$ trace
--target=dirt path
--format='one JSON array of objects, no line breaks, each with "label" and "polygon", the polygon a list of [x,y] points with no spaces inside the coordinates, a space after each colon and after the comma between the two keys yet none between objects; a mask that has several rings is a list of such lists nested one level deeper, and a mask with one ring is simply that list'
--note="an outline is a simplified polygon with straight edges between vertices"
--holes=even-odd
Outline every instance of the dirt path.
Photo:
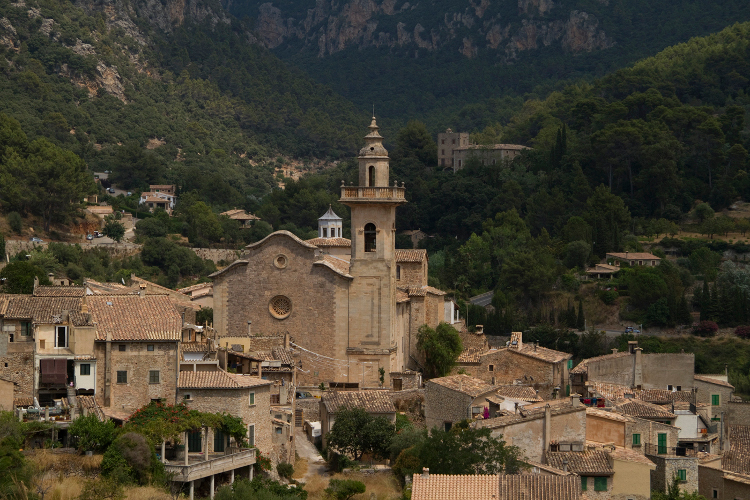
[{"label": "dirt path", "polygon": [[298,455],[308,461],[308,469],[301,481],[307,483],[313,476],[328,477],[327,464],[316,448],[307,438],[301,428],[295,428],[296,451]]}]

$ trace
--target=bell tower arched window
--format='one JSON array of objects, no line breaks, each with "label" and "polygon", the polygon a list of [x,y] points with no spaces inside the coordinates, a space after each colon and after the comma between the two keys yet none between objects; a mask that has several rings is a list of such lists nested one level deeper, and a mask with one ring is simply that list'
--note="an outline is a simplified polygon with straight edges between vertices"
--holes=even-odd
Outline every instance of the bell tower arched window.
[{"label": "bell tower arched window", "polygon": [[373,166],[369,166],[368,171],[368,187],[373,187],[375,184],[375,167]]},{"label": "bell tower arched window", "polygon": [[364,228],[364,238],[365,252],[376,252],[376,226],[372,223],[367,223]]}]

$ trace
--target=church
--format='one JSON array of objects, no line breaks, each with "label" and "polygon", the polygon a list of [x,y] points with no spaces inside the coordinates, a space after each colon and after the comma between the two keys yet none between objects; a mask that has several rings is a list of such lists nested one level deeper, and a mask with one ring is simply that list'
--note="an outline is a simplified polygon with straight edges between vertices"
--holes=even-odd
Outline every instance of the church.
[{"label": "church", "polygon": [[346,186],[342,181],[340,202],[351,208],[351,240],[342,237],[342,220],[330,208],[319,220],[318,238],[304,241],[287,231],[276,231],[262,240],[247,246],[239,259],[211,276],[214,282],[214,327],[218,333],[220,346],[247,345],[247,340],[259,337],[289,338],[297,367],[299,385],[316,385],[322,382],[331,386],[354,388],[378,387],[382,376],[384,386],[389,387],[392,374],[421,370],[422,358],[416,346],[418,328],[425,324],[434,328],[441,322],[456,323],[454,301],[445,299],[445,292],[427,285],[428,259],[425,250],[395,249],[396,229],[395,225],[396,207],[406,203],[404,184],[390,183],[388,154],[374,116],[358,156],[359,186]]}]

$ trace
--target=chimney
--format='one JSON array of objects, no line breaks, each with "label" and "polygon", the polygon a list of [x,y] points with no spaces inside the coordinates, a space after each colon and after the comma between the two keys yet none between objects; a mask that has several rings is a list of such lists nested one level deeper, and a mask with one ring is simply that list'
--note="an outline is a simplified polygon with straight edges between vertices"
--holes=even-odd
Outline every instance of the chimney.
[{"label": "chimney", "polygon": [[83,315],[84,314],[88,313],[88,308],[87,304],[86,295],[84,295],[81,302],[81,307],[80,311]]},{"label": "chimney", "polygon": [[425,478],[429,478],[429,468],[425,467],[423,467],[422,473],[422,477]]},{"label": "chimney", "polygon": [[728,364],[725,364],[725,376],[728,377]]},{"label": "chimney", "polygon": [[534,351],[537,351],[538,343],[538,341],[534,342]]},{"label": "chimney", "polygon": [[263,375],[262,368],[262,361],[259,361],[258,364],[258,378],[262,378],[262,373]]},{"label": "chimney", "polygon": [[252,322],[251,321],[247,321],[247,329],[248,337],[251,337],[252,335],[251,330],[251,326]]},{"label": "chimney", "polygon": [[568,462],[567,458],[563,458],[562,466],[562,470],[565,472],[568,472]]},{"label": "chimney", "polygon": [[34,282],[33,286],[34,290],[39,286],[39,280],[38,276],[35,276],[34,278]]},{"label": "chimney", "polygon": [[515,402],[514,405],[514,413],[517,414],[518,414],[519,403],[517,402]]},{"label": "chimney", "polygon": [[147,287],[145,283],[140,283],[139,286],[139,295],[141,298],[145,298],[146,294],[146,289]]},{"label": "chimney", "polygon": [[634,363],[634,377],[633,386],[639,388],[643,385],[642,378],[642,353],[643,349],[635,346],[634,351],[635,356]]},{"label": "chimney", "polygon": [[478,335],[483,334],[483,325],[476,325],[475,328],[475,333]]},{"label": "chimney", "polygon": [[285,349],[289,349],[290,347],[290,337],[289,332],[285,332],[284,335],[284,347]]},{"label": "chimney", "polygon": [[580,397],[582,397],[578,394],[574,393],[570,395],[571,405],[571,406],[575,408],[579,406],[580,404]]},{"label": "chimney", "polygon": [[612,352],[613,354],[617,354],[618,352],[618,348],[612,348]]},{"label": "chimney", "polygon": [[544,451],[548,451],[549,449],[551,437],[551,409],[548,403],[544,408],[544,416],[543,447]]}]

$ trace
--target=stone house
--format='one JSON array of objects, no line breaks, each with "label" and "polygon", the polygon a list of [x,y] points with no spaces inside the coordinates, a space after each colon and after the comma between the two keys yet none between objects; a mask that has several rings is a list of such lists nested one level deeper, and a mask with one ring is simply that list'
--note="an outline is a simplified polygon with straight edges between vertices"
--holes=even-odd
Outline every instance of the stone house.
[{"label": "stone house", "polygon": [[620,267],[623,263],[630,267],[641,266],[655,267],[660,264],[661,258],[650,253],[636,252],[606,253],[606,259],[608,263],[617,267]]},{"label": "stone house", "polygon": [[719,453],[719,436],[716,425],[712,425],[707,416],[709,407],[705,407],[705,411],[701,411],[692,403],[679,402],[671,404],[671,410],[677,417],[675,422],[675,426],[680,429],[678,436],[678,447],[685,448],[686,452],[697,451],[709,453]]},{"label": "stone house", "polygon": [[731,451],[722,455],[711,455],[705,459],[700,461],[698,465],[698,493],[707,499],[729,500],[750,499],[750,454],[739,452]]},{"label": "stone house", "polygon": [[445,132],[437,134],[437,141],[438,165],[442,167],[448,166],[453,167],[454,150],[459,147],[467,147],[469,144],[469,133],[454,132],[449,128]]},{"label": "stone house", "polygon": [[501,437],[507,444],[519,447],[527,458],[533,461],[542,462],[545,451],[583,451],[586,435],[586,408],[573,401],[563,405],[558,405],[554,408],[547,406],[530,410],[520,408],[518,412],[484,420],[477,420],[471,424],[477,428],[489,428],[493,437]]},{"label": "stone house", "polygon": [[96,400],[100,406],[110,407],[112,411],[130,413],[155,400],[162,400],[168,404],[174,404],[180,364],[179,347],[183,324],[182,318],[166,295],[148,295],[144,293],[137,295],[102,296],[88,296],[87,302],[96,330],[94,351],[96,360],[100,362],[96,374]]},{"label": "stone house", "polygon": [[694,383],[694,353],[648,353],[644,354],[636,341],[629,341],[627,352],[619,352],[615,350],[611,354],[583,360],[574,368],[570,370],[570,383],[572,390],[582,394],[586,394],[586,382],[591,381],[616,384],[625,386],[635,389],[658,389],[671,391],[692,390]]},{"label": "stone house", "polygon": [[568,369],[572,355],[567,353],[541,347],[536,343],[523,343],[522,332],[513,332],[510,342],[506,348],[492,349],[481,354],[473,353],[472,359],[467,359],[463,367],[467,373],[492,385],[528,385],[537,390],[542,398],[547,399],[570,394]]},{"label": "stone house", "polygon": [[495,386],[489,384],[482,380],[462,374],[430,379],[425,383],[425,422],[428,430],[436,427],[448,431],[455,423],[468,419],[481,418],[485,408],[489,408],[485,399],[495,393]]},{"label": "stone house", "polygon": [[369,390],[367,391],[325,391],[319,402],[319,413],[321,425],[321,436],[325,444],[325,435],[332,430],[335,420],[335,413],[342,408],[350,409],[361,408],[374,417],[383,417],[395,424],[396,420],[396,409],[387,390]]},{"label": "stone house", "polygon": [[604,451],[587,449],[583,451],[545,451],[543,462],[564,471],[570,471],[580,476],[581,490],[585,492],[587,497],[593,499],[601,498],[610,499],[613,488],[613,477],[615,472],[611,465],[609,455]]},{"label": "stone house", "polygon": [[[335,219],[321,218],[319,238],[304,242],[287,231],[277,231],[260,241],[247,246],[240,259],[211,276],[214,282],[214,326],[221,344],[237,344],[251,336],[248,325],[264,336],[289,334],[295,359],[303,364],[298,374],[300,385],[317,385],[322,382],[331,386],[353,388],[380,388],[380,370],[384,372],[383,386],[390,387],[390,373],[421,368],[415,339],[419,327],[426,324],[434,328],[442,321],[447,321],[444,293],[426,285],[401,287],[397,278],[398,255],[395,246],[395,207],[406,203],[405,187],[392,185],[389,180],[389,158],[374,118],[358,158],[359,168],[359,186],[341,186],[341,202],[351,208],[351,241],[342,241]],[[321,237],[323,228],[327,229],[328,238]],[[426,271],[426,258],[422,268]]]},{"label": "stone house", "polygon": [[140,197],[139,202],[140,205],[145,205],[151,213],[157,208],[161,208],[171,215],[176,203],[175,185],[151,185],[148,192],[143,192]]},{"label": "stone house", "polygon": [[[587,451],[602,451],[606,453],[614,473],[611,488],[608,492],[609,498],[625,500],[629,498],[635,500],[647,500],[651,498],[650,476],[657,466],[647,457],[633,449],[615,446],[608,444],[603,445],[587,442]],[[589,496],[606,496],[604,492]]]},{"label": "stone house", "polygon": [[696,403],[706,404],[710,405],[710,413],[709,418],[713,421],[720,421],[722,413],[726,411],[727,404],[732,398],[734,391],[734,386],[728,383],[726,375],[694,375],[694,386],[696,390]]},{"label": "stone house", "polygon": [[14,390],[15,382],[0,377],[0,411],[15,411],[14,398]]},{"label": "stone house", "polygon": [[597,279],[611,279],[620,269],[619,267],[607,264],[603,264],[595,264],[594,267],[588,268],[586,269],[586,273],[590,278]]},{"label": "stone house", "polygon": [[470,144],[454,148],[452,161],[453,171],[455,172],[464,168],[469,160],[476,159],[483,165],[501,165],[512,160],[516,157],[524,150],[531,149],[527,146],[512,144],[499,144],[485,145]]},{"label": "stone house", "polygon": [[[177,400],[186,404],[189,408],[205,412],[226,413],[241,418],[247,427],[247,438],[250,445],[258,448],[265,455],[275,459],[273,452],[270,395],[272,382],[255,377],[228,373],[222,370],[199,372],[184,371],[179,373],[179,380],[177,384]],[[229,445],[228,437],[215,430],[211,429],[207,438],[208,452],[224,452]]]},{"label": "stone house", "polygon": [[691,493],[697,491],[699,486],[698,467],[698,459],[694,456],[679,456],[671,454],[665,455],[649,453],[646,456],[656,464],[656,469],[651,472],[651,486],[653,490],[661,491],[665,492],[668,486],[672,481],[674,477],[678,477],[680,490],[684,492]]},{"label": "stone house", "polygon": [[523,407],[533,403],[544,401],[538,396],[538,392],[529,386],[511,385],[504,385],[502,386],[497,386],[495,394],[486,398],[489,404],[490,419],[499,416],[503,413],[514,413],[519,407]]},{"label": "stone house", "polygon": [[221,213],[220,215],[228,217],[230,219],[235,220],[239,222],[242,228],[251,228],[255,221],[259,220],[261,219],[253,214],[247,212],[243,209],[235,209],[237,208]]},{"label": "stone house", "polygon": [[576,475],[539,474],[497,475],[450,475],[430,474],[428,469],[424,469],[423,474],[413,474],[411,500],[582,500],[580,483]]},{"label": "stone house", "polygon": [[0,335],[0,376],[15,382],[15,398],[26,399],[37,397],[41,404],[51,404],[53,399],[67,398],[69,394],[93,394],[95,369],[94,350],[94,324],[88,311],[82,287],[37,287],[41,296],[7,295],[0,298],[0,324],[2,328]]},{"label": "stone house", "polygon": [[213,283],[201,283],[177,290],[180,293],[187,295],[190,299],[190,301],[198,304],[202,308],[208,307],[209,308],[213,308]]}]

